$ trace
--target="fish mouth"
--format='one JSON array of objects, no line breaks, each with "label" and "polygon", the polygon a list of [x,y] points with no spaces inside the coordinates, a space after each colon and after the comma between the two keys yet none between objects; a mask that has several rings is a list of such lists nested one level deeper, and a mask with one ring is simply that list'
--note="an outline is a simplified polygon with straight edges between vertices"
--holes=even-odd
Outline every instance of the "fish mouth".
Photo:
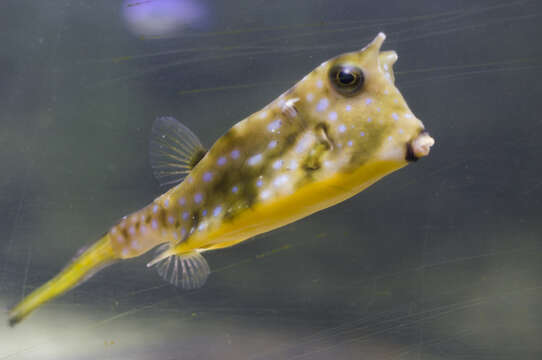
[{"label": "fish mouth", "polygon": [[405,160],[409,162],[413,162],[418,160],[420,158],[429,155],[430,149],[435,143],[435,140],[431,137],[427,131],[423,130],[419,135],[410,141],[407,145]]}]

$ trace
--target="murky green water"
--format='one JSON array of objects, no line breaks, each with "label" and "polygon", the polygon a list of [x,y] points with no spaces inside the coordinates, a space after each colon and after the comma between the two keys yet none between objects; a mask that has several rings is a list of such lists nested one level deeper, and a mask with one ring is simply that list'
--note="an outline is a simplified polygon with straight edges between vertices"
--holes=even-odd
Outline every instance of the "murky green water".
[{"label": "murky green water", "polygon": [[238,120],[261,108],[323,61],[336,54],[362,47],[381,30],[389,36],[383,48],[397,50],[396,83],[414,112],[438,141],[429,157],[386,178],[351,200],[281,229],[229,249],[210,253],[207,257],[213,271],[205,288],[187,293],[168,285],[144,265],[152,255],[114,265],[64,296],[42,307],[15,329],[0,325],[0,359],[539,359],[542,353],[542,269],[540,260],[542,247],[542,157],[540,111],[542,54],[540,22],[542,11],[539,1],[436,1],[432,0],[392,1],[206,1],[201,15],[188,28],[166,36],[135,36],[124,23],[122,1],[3,1],[0,8],[2,26],[0,60],[0,158],[3,164],[0,179],[0,305],[5,309],[58,272],[81,246],[96,239],[122,216],[145,205],[161,192],[148,165],[148,139],[154,118],[170,114],[190,126],[208,146]]}]

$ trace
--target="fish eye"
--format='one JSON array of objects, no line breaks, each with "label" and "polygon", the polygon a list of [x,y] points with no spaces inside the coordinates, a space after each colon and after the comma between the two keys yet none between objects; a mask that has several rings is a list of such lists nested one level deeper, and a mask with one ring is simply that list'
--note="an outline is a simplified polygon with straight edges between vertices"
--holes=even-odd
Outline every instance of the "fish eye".
[{"label": "fish eye", "polygon": [[359,68],[355,66],[347,65],[335,65],[330,69],[329,74],[329,78],[331,83],[337,92],[345,96],[352,96],[356,94],[362,88],[364,81],[364,76],[363,71]]}]

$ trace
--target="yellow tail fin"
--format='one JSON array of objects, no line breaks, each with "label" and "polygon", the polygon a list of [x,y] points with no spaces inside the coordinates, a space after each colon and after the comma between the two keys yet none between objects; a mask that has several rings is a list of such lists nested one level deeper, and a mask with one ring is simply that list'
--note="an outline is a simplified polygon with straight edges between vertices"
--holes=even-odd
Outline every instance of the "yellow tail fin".
[{"label": "yellow tail fin", "polygon": [[27,296],[9,311],[9,323],[12,327],[21,321],[40,305],[62,294],[90,277],[118,258],[112,248],[110,238],[107,234],[76,258],[57,275]]}]

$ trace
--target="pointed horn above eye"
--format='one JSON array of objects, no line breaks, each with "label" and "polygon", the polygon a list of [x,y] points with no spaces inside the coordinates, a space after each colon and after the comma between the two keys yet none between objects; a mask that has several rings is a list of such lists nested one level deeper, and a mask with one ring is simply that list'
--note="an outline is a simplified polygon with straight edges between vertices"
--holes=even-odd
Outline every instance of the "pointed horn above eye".
[{"label": "pointed horn above eye", "polygon": [[362,50],[369,50],[374,51],[378,53],[383,43],[386,38],[386,35],[382,32],[380,32],[371,43],[370,43]]},{"label": "pointed horn above eye", "polygon": [[364,48],[360,52],[364,58],[365,57],[367,64],[372,64],[371,66],[377,67],[378,66],[380,51],[382,45],[386,37],[384,33],[380,32],[374,39],[372,42],[371,42]]},{"label": "pointed horn above eye", "polygon": [[375,38],[372,43],[379,51],[381,47],[386,38],[386,35],[382,32],[380,32]]}]

